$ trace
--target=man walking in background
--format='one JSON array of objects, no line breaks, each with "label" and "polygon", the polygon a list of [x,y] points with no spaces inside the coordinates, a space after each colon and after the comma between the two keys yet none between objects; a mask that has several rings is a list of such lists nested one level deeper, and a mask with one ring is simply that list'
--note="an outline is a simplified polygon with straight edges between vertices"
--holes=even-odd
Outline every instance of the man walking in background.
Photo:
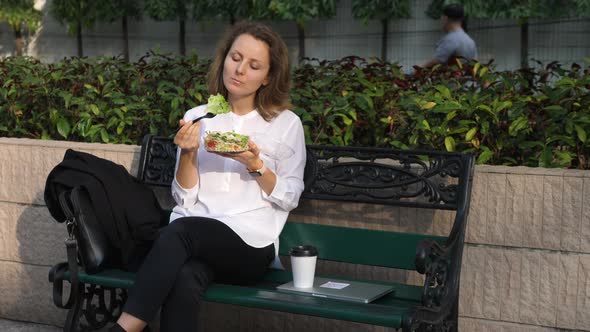
[{"label": "man walking in background", "polygon": [[431,67],[437,64],[448,65],[456,64],[456,57],[462,57],[468,59],[475,59],[478,57],[476,44],[470,36],[464,31],[462,26],[464,18],[464,10],[462,5],[458,4],[452,4],[444,7],[442,17],[441,17],[443,28],[446,34],[437,44],[433,58],[422,67]]}]

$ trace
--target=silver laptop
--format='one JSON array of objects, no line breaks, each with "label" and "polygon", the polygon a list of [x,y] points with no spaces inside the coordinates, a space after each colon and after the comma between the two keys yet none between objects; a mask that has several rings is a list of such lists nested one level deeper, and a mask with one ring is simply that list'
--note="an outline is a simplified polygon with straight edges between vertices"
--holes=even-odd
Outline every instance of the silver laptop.
[{"label": "silver laptop", "polygon": [[334,279],[315,277],[313,288],[295,288],[292,281],[281,285],[277,286],[278,291],[311,296],[357,302],[364,303],[368,303],[385,295],[393,291],[393,287],[384,285],[355,281],[349,281]]}]

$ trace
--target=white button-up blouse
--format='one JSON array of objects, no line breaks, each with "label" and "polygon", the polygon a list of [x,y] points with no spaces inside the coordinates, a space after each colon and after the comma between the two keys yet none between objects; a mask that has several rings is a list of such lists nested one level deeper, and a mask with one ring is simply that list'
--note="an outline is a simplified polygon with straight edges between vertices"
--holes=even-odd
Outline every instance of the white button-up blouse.
[{"label": "white button-up blouse", "polygon": [[[170,223],[179,217],[194,216],[213,218],[226,224],[250,246],[260,248],[273,244],[278,253],[278,237],[287,219],[288,212],[297,207],[300,196],[304,188],[303,177],[306,158],[304,133],[301,121],[297,115],[287,109],[269,122],[265,121],[256,110],[244,115],[237,115],[232,112],[218,115],[213,118],[201,120],[201,145],[197,152],[199,176],[197,185],[192,188],[182,188],[175,178],[172,184],[172,195],[176,203],[170,218]],[[276,184],[270,195],[266,194],[258,184],[255,178],[250,175],[244,165],[230,158],[223,157],[206,151],[202,139],[208,131],[234,131],[240,134],[249,135],[261,150],[260,157],[266,167],[276,174]],[[188,121],[206,113],[206,104],[185,112],[184,120]],[[177,151],[177,167],[181,151]]]}]

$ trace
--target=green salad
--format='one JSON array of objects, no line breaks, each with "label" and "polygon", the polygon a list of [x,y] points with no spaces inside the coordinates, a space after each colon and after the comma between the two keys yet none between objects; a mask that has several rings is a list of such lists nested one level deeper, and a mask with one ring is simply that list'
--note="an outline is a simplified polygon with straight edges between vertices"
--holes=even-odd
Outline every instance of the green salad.
[{"label": "green salad", "polygon": [[216,115],[230,112],[231,110],[229,103],[228,103],[222,95],[218,93],[219,94],[213,95],[212,95],[208,98],[207,107],[207,112],[210,113],[216,114]]},{"label": "green salad", "polygon": [[249,136],[240,134],[233,132],[207,132],[205,139],[206,150],[213,152],[242,152],[248,150],[248,146]]}]

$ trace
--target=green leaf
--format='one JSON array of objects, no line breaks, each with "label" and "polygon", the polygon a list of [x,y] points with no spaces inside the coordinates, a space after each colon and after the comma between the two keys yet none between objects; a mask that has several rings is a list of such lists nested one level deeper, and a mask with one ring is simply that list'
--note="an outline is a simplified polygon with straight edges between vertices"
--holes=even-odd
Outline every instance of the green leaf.
[{"label": "green leaf", "polygon": [[542,147],[544,146],[542,142],[534,141],[526,141],[518,144],[519,148],[522,149],[528,149],[536,147]]},{"label": "green leaf", "polygon": [[477,132],[477,128],[472,128],[466,133],[465,138],[466,141],[471,141]]},{"label": "green leaf", "polygon": [[565,109],[560,105],[552,105],[544,107],[545,110],[552,111],[562,111]]},{"label": "green leaf", "polygon": [[179,99],[177,98],[173,98],[171,102],[171,107],[173,110],[177,110],[179,106]]},{"label": "green leaf", "polygon": [[87,107],[89,107],[91,112],[97,116],[100,115],[100,111],[97,105],[93,104],[91,104]]},{"label": "green leaf", "polygon": [[63,137],[67,139],[71,130],[71,128],[69,122],[64,118],[62,117],[58,120],[57,125],[57,130],[59,134]]},{"label": "green leaf", "polygon": [[585,143],[587,138],[586,131],[580,126],[579,125],[575,125],[574,127],[577,133],[579,140],[583,143]]},{"label": "green leaf", "polygon": [[108,143],[109,141],[109,136],[107,130],[103,128],[101,128],[100,132],[101,138],[104,143]]},{"label": "green leaf", "polygon": [[456,117],[457,113],[457,111],[453,111],[449,113],[448,113],[445,118],[446,121],[449,121]]},{"label": "green leaf", "polygon": [[552,161],[553,157],[552,151],[550,147],[545,147],[542,152],[539,159],[539,166],[542,167],[546,167],[548,168],[553,166],[553,165]]},{"label": "green leaf", "polygon": [[513,122],[511,124],[509,127],[509,135],[511,136],[515,136],[522,130],[528,127],[528,119],[526,116],[522,115],[517,119]]},{"label": "green leaf", "polygon": [[452,136],[449,136],[445,137],[445,144],[446,150],[450,152],[455,151],[455,141]]},{"label": "green leaf", "polygon": [[116,131],[118,135],[121,135],[124,129],[126,124],[125,123],[124,121],[120,121],[118,125]]},{"label": "green leaf", "polygon": [[436,88],[436,90],[440,92],[442,96],[446,98],[447,99],[451,99],[451,93],[447,86],[442,85],[438,85],[434,88]]},{"label": "green leaf", "polygon": [[484,151],[480,153],[477,159],[477,164],[484,164],[488,161],[493,157],[493,152],[488,149],[489,150],[484,150]]},{"label": "green leaf", "polygon": [[436,103],[431,101],[429,102],[428,102],[422,105],[421,108],[423,110],[428,110],[433,108],[438,104]]},{"label": "green leaf", "polygon": [[571,165],[572,159],[573,161],[572,154],[568,151],[554,151],[554,154],[557,160],[560,167],[568,167]]}]

